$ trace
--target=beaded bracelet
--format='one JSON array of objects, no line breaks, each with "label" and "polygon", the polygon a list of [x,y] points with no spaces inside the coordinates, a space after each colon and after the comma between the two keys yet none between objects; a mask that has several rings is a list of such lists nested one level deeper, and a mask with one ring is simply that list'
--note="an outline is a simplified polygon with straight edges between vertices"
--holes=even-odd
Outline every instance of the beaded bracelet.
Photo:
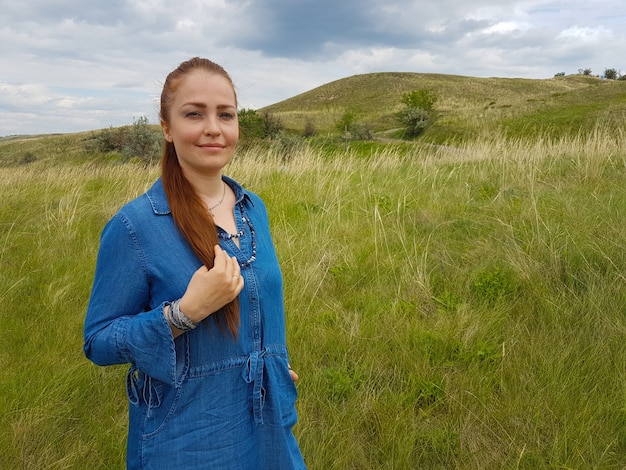
[{"label": "beaded bracelet", "polygon": [[182,331],[189,331],[195,329],[199,324],[189,319],[180,309],[180,299],[171,302],[168,314],[168,319],[171,324],[176,328]]}]

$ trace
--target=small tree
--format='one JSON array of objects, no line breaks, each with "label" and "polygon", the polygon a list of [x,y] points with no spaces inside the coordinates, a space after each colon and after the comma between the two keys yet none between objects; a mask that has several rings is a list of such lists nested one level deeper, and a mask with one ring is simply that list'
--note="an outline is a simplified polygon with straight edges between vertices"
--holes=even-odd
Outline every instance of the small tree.
[{"label": "small tree", "polygon": [[615,80],[619,79],[619,74],[617,70],[613,68],[609,68],[604,70],[604,78],[610,80]]},{"label": "small tree", "polygon": [[402,97],[402,103],[406,105],[409,108],[419,108],[428,112],[433,110],[438,98],[437,93],[432,90],[426,89],[422,89],[404,93]]},{"label": "small tree", "polygon": [[432,112],[438,99],[437,93],[431,90],[426,89],[422,89],[404,93],[402,97],[402,103],[406,106],[397,116],[398,120],[402,123],[405,128],[404,137],[413,138],[418,136],[425,130],[429,123]]},{"label": "small tree", "polygon": [[340,133],[344,133],[349,132],[350,128],[355,121],[357,116],[354,112],[350,111],[346,111],[339,120],[335,123],[335,127]]}]

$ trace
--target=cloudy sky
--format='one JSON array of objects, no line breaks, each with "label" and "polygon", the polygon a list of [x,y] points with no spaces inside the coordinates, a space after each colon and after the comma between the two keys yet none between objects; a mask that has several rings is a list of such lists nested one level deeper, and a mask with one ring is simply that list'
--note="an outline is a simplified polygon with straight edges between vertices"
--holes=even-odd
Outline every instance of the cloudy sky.
[{"label": "cloudy sky", "polygon": [[99,2],[80,0],[17,0],[3,3],[0,14],[0,135],[74,132],[132,123],[137,118],[144,116],[157,123],[156,101],[166,74],[183,60],[196,55],[211,58],[229,70],[237,86],[241,107],[255,109],[286,99],[331,81],[361,73],[387,71],[439,73],[486,77],[552,78],[556,72],[575,73],[583,67],[600,76],[607,67],[626,73],[624,46],[626,42],[626,3],[622,0],[376,0],[110,0]]}]

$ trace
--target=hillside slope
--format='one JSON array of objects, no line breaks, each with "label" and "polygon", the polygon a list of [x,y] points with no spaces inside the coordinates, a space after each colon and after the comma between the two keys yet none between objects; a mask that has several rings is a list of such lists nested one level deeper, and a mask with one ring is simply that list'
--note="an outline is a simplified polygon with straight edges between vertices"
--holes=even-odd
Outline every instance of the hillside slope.
[{"label": "hillside slope", "polygon": [[402,93],[420,89],[429,89],[438,92],[437,121],[427,132],[433,140],[456,135],[464,137],[496,128],[515,134],[541,130],[585,127],[600,119],[622,124],[626,113],[626,81],[611,81],[589,76],[573,75],[548,79],[481,78],[452,75],[389,72],[358,75],[335,81],[262,109],[279,117],[288,129],[302,130],[308,120],[320,131],[328,131],[348,111],[357,115],[359,120],[368,124],[376,131],[381,132],[398,126],[393,114],[402,109]]}]

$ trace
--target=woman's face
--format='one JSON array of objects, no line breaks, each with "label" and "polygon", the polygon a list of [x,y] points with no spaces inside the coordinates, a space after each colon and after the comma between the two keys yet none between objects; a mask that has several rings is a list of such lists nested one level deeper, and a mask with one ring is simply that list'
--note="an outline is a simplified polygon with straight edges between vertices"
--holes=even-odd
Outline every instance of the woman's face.
[{"label": "woman's face", "polygon": [[174,145],[183,172],[187,177],[202,176],[210,176],[219,174],[224,166],[232,159],[239,136],[239,130],[235,92],[229,80],[222,76],[197,69],[185,76],[179,83],[169,110],[169,122],[161,123],[166,140]]}]

